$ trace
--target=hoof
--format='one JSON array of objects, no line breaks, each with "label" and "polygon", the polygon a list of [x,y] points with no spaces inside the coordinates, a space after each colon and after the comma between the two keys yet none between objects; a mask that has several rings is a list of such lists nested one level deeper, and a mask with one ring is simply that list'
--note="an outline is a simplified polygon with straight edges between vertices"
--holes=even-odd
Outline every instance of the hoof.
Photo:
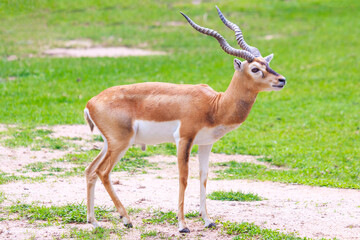
[{"label": "hoof", "polygon": [[181,230],[178,231],[181,233],[190,233],[190,231],[187,227]]},{"label": "hoof", "polygon": [[132,223],[127,223],[129,224],[125,224],[124,223],[125,227],[129,228],[133,228],[133,227]]},{"label": "hoof", "polygon": [[205,227],[208,228],[216,228],[216,224],[212,222],[213,223],[211,223],[207,226]]}]

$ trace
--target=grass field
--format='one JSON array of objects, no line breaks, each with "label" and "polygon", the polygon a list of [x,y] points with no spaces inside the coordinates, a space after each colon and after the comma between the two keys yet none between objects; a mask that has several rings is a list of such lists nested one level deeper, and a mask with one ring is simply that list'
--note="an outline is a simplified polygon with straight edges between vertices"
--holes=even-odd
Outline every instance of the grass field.
[{"label": "grass field", "polygon": [[[360,188],[360,85],[358,68],[360,64],[358,37],[360,33],[360,1],[309,0],[303,1],[223,1],[207,1],[199,5],[194,5],[189,1],[98,1],[0,1],[0,81],[0,124],[18,124],[27,128],[42,125],[83,123],[83,108],[89,99],[107,87],[138,82],[156,81],[179,83],[206,83],[220,92],[226,89],[233,73],[232,57],[222,52],[215,40],[198,33],[188,26],[178,11],[183,11],[200,24],[217,30],[235,47],[234,34],[219,21],[214,5],[218,4],[227,17],[241,26],[248,42],[259,48],[263,55],[274,53],[273,68],[288,78],[288,84],[282,92],[261,93],[245,123],[237,130],[227,135],[213,147],[215,152],[257,155],[263,156],[262,160],[291,169],[278,172],[262,170],[250,165],[228,166],[246,174],[230,174],[232,178],[246,178],[345,188]],[[168,55],[162,56],[112,58],[47,58],[40,55],[44,49],[59,46],[72,39],[90,39],[97,44],[108,46],[120,45],[133,47],[144,46],[149,49],[167,51]],[[16,55],[18,60],[8,61],[9,55]],[[168,22],[185,23],[172,25]]]}]

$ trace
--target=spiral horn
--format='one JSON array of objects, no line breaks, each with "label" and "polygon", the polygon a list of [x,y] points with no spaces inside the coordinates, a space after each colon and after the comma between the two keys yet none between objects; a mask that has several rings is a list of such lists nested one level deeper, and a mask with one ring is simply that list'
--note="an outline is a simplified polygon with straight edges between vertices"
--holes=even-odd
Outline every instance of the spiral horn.
[{"label": "spiral horn", "polygon": [[246,50],[242,50],[236,49],[230,46],[227,42],[224,37],[223,37],[217,32],[211,29],[203,27],[198,25],[194,22],[186,15],[184,13],[180,12],[194,29],[203,34],[211,36],[215,38],[219,43],[222,49],[227,53],[234,56],[242,58],[250,62],[252,62],[254,58],[255,58],[253,54],[245,49]]},{"label": "spiral horn", "polygon": [[261,55],[260,51],[255,47],[253,47],[247,44],[244,39],[243,36],[241,29],[235,24],[226,19],[225,17],[217,6],[216,6],[218,14],[223,23],[229,28],[235,32],[236,39],[238,43],[241,48],[250,52],[256,57],[260,57]]}]

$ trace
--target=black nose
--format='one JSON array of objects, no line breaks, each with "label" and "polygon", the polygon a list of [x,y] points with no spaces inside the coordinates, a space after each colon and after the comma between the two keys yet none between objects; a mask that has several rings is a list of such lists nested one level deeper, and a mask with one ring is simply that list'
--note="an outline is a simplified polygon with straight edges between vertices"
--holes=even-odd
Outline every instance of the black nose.
[{"label": "black nose", "polygon": [[280,79],[278,79],[279,82],[285,84],[286,84],[286,79],[284,78]]}]

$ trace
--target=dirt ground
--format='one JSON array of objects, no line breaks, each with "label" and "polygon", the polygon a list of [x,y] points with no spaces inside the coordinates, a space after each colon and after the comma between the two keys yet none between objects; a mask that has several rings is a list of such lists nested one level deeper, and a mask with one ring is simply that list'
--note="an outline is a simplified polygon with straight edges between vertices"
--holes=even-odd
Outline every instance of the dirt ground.
[{"label": "dirt ground", "polygon": [[[43,54],[47,56],[58,57],[73,57],[77,58],[82,57],[111,57],[115,58],[117,57],[138,56],[161,55],[165,55],[167,52],[147,50],[140,48],[116,47],[108,47],[94,44],[91,40],[87,39],[76,39],[70,41],[62,42],[58,42],[58,46],[59,45],[64,47],[60,47],[49,49],[44,50]],[[171,22],[168,24],[176,24],[175,22]],[[118,40],[121,41],[121,39]]]},{"label": "dirt ground", "polygon": [[[360,239],[360,190],[339,189],[288,184],[242,180],[211,180],[216,176],[214,171],[221,167],[211,165],[207,192],[210,193],[217,190],[251,192],[267,199],[259,202],[239,202],[207,200],[207,209],[212,217],[224,221],[243,222],[252,222],[262,227],[289,233],[293,232],[300,236],[316,238]],[[113,172],[112,177],[114,187],[123,204],[127,207],[159,209],[176,211],[178,188],[176,156],[153,156],[146,158],[151,162],[157,163],[160,169],[149,169],[146,174],[131,174],[127,172]],[[9,204],[16,201],[23,203],[30,203],[35,202],[46,205],[64,205],[68,203],[75,203],[86,202],[85,177],[70,177],[62,179],[55,177],[48,177],[45,182],[25,183],[21,181],[1,185],[0,191],[4,192],[7,199],[3,204]],[[10,221],[0,221],[0,239],[28,239],[32,237],[39,239],[50,239],[58,237],[75,224],[71,224],[66,228],[56,226],[36,228],[25,220],[18,220]],[[10,149],[0,146],[0,171],[16,173],[16,170],[29,163],[58,158],[73,150],[61,151],[32,151],[26,148],[16,149]],[[199,192],[198,165],[196,157],[192,157],[190,161],[190,176],[185,198],[185,211],[198,211],[199,205]],[[52,128],[54,137],[82,137],[83,150],[91,149],[94,143],[86,140],[93,139],[86,125],[72,125],[70,126],[56,126]],[[188,239],[227,239],[227,235],[221,235],[218,230],[204,230],[201,222],[190,222],[189,227],[192,232],[188,235]],[[212,154],[210,158],[212,163],[234,160],[241,162],[250,162],[271,167],[251,156]],[[95,205],[113,207],[112,201],[99,180],[96,187],[95,200]],[[173,237],[179,236],[176,226],[159,226],[152,226],[158,231]],[[135,226],[140,225],[145,213],[135,213],[131,215]],[[139,229],[133,228],[125,239],[140,239]],[[88,224],[76,224],[79,228],[92,229]]]}]

